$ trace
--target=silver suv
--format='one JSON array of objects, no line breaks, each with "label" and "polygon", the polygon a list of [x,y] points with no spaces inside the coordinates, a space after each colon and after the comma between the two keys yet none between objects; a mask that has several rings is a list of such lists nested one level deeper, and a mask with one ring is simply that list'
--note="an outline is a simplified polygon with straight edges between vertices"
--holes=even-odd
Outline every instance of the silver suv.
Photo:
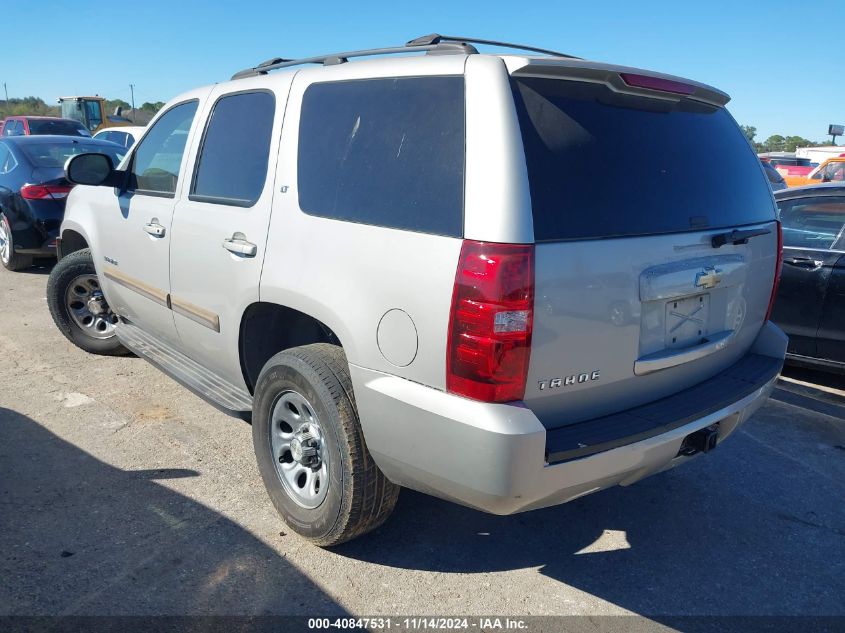
[{"label": "silver suv", "polygon": [[497,43],[432,35],[394,49],[348,52],[300,60],[272,59],[225,82],[187,92],[165,106],[118,167],[105,154],[78,155],[66,164],[67,178],[78,185],[70,195],[47,299],[56,324],[69,339],[89,353],[140,355],[223,411],[251,420],[258,466],[271,499],[289,527],[321,546],[337,544],[374,529],[391,513],[402,485],[492,513],[507,514],[558,504],[616,484],[627,485],[715,448],[765,401],[782,366],[787,338],[768,320],[779,272],[780,232],[773,200],[761,165],[726,108],[727,95],[707,85],[658,73],[591,62],[548,51],[529,56],[479,54],[474,45]]}]

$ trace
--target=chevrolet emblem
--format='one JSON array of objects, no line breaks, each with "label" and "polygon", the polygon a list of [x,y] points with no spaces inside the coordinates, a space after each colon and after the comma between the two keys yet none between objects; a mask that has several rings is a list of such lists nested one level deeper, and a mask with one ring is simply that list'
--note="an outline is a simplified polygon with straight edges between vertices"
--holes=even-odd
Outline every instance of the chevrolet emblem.
[{"label": "chevrolet emblem", "polygon": [[721,282],[721,275],[720,277],[721,270],[711,266],[708,266],[696,274],[695,282],[694,286],[706,289],[711,289]]}]

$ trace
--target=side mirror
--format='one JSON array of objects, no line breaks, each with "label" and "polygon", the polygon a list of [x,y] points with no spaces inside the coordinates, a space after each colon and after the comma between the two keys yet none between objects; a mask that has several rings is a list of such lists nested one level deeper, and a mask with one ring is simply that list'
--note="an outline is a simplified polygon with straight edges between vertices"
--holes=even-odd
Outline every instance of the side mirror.
[{"label": "side mirror", "polygon": [[824,183],[828,183],[831,182],[831,178],[829,175],[825,174],[822,178],[822,182]]},{"label": "side mirror", "polygon": [[100,153],[87,153],[76,155],[69,158],[65,166],[65,177],[71,182],[77,184],[96,186],[104,185],[109,186],[116,186],[116,172],[111,159],[108,155]]}]

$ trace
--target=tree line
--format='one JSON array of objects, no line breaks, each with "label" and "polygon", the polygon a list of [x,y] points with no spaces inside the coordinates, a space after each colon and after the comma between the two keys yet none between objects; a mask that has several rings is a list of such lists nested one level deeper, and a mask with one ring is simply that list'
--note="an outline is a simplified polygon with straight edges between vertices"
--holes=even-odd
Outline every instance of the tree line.
[{"label": "tree line", "polygon": [[806,147],[827,146],[831,144],[828,140],[818,142],[809,140],[799,136],[785,136],[777,134],[769,136],[765,141],[759,142],[756,139],[756,127],[742,124],[741,128],[744,134],[753,147],[756,153],[771,152],[779,151],[786,152],[795,152],[796,148],[801,147]]},{"label": "tree line", "polygon": [[[24,115],[37,116],[61,116],[59,104],[49,105],[40,98],[30,96],[22,98],[13,98],[6,100],[0,99],[0,120],[8,116]],[[120,99],[110,100],[106,99],[105,103],[107,112],[110,115],[114,113],[116,107],[121,107],[125,110],[129,110],[132,106],[127,102]],[[163,107],[164,102],[145,102],[138,109],[154,114]]]}]

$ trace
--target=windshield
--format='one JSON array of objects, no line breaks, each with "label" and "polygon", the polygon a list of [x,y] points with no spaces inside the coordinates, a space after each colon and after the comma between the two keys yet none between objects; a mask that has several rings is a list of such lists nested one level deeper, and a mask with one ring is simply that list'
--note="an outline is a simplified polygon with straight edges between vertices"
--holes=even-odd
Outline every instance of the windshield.
[{"label": "windshield", "polygon": [[61,101],[61,118],[78,121],[83,124],[85,124],[85,114],[81,102],[72,99]]},{"label": "windshield", "polygon": [[66,142],[61,141],[38,143],[30,143],[19,146],[23,152],[36,167],[42,167],[63,168],[68,158],[76,154],[89,153],[100,153],[108,155],[112,160],[114,166],[118,165],[126,153],[116,146],[110,147],[104,144],[92,143],[87,143],[70,140]]},{"label": "windshield", "polygon": [[604,85],[541,78],[520,78],[513,83],[527,164],[536,241],[601,238],[692,231],[771,221],[776,217],[771,193],[756,156],[727,110],[691,100],[668,101],[615,94]]},{"label": "windshield", "polygon": [[81,123],[65,120],[35,119],[29,119],[29,124],[30,134],[35,135],[60,135],[81,136],[90,137],[90,133]]}]

